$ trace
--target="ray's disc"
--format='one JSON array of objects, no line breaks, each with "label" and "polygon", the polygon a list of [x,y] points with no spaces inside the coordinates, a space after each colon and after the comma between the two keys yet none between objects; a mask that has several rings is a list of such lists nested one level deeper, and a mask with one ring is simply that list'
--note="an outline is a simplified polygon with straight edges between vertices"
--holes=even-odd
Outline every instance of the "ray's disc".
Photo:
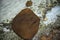
[{"label": "ray's disc", "polygon": [[18,15],[15,15],[17,16],[13,19],[12,24],[12,28],[16,34],[23,38],[24,39],[29,39],[33,38],[36,33],[37,33],[39,26],[40,20],[38,16],[36,16],[32,10],[28,8],[23,9]]}]

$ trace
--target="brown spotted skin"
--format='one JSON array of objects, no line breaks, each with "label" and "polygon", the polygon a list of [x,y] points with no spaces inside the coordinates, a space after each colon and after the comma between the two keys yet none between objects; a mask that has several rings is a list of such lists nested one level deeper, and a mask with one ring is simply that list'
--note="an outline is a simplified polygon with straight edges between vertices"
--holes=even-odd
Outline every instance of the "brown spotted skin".
[{"label": "brown spotted skin", "polygon": [[34,37],[34,36],[37,32],[39,27],[39,23],[40,21],[39,17],[36,16],[33,11],[28,8],[24,9],[17,15],[16,16],[13,20],[12,23],[12,28],[16,34],[24,39],[30,39]]}]

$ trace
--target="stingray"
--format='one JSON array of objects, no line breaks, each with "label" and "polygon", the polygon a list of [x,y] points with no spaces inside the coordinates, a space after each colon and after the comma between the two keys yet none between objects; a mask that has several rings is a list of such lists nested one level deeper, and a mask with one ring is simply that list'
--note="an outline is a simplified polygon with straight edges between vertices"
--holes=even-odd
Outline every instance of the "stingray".
[{"label": "stingray", "polygon": [[34,36],[38,31],[40,22],[40,18],[36,15],[35,14],[31,9],[27,8],[24,9],[20,11],[22,12],[20,12],[16,15],[12,21],[12,28],[13,30],[17,35],[25,40],[32,40],[32,39]]}]

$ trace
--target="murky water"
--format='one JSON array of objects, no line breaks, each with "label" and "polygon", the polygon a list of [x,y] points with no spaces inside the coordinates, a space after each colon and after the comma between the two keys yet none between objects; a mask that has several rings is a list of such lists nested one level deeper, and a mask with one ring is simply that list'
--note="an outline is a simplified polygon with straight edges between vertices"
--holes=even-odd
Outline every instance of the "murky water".
[{"label": "murky water", "polygon": [[60,15],[60,6],[56,6],[52,8],[50,12],[49,10],[46,15],[46,17],[49,19],[43,23],[46,23],[44,24],[54,23],[56,21],[57,17],[57,15]]},{"label": "murky water", "polygon": [[[9,22],[19,13],[19,12],[25,8],[26,8],[25,4],[27,0],[22,0],[24,1],[20,0],[12,0],[14,1],[10,0],[2,0],[4,1],[0,0],[0,23],[3,22],[8,22],[6,21],[8,18]],[[47,16],[47,20],[43,22],[47,25],[51,23],[53,24],[56,20],[57,18],[56,14],[57,15],[59,15],[60,17],[60,6],[56,5],[58,6],[53,7],[50,11],[47,11],[46,18]],[[39,17],[41,16],[40,10],[38,10],[39,8],[38,9],[39,3],[41,3],[42,0],[41,1],[37,0],[32,0],[33,2],[33,4],[31,8],[34,13]],[[4,29],[5,31],[7,30],[5,29]],[[49,30],[49,29],[48,28],[48,30]]]}]

